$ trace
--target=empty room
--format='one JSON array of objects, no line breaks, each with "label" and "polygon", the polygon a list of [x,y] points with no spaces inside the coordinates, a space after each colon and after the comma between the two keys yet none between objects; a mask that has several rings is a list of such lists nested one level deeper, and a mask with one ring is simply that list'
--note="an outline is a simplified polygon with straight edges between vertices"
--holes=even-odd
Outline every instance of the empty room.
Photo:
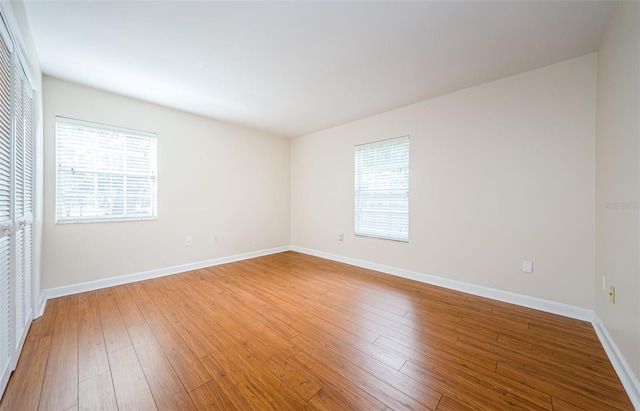
[{"label": "empty room", "polygon": [[135,410],[640,410],[640,1],[380,1],[0,0],[0,411]]}]

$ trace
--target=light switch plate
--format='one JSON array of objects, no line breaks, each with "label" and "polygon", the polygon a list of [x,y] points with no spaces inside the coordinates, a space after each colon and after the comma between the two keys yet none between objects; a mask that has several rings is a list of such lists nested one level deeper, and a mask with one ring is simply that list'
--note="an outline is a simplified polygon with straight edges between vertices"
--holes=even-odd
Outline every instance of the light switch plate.
[{"label": "light switch plate", "polygon": [[533,261],[523,260],[522,265],[522,271],[526,273],[532,273],[533,271]]}]

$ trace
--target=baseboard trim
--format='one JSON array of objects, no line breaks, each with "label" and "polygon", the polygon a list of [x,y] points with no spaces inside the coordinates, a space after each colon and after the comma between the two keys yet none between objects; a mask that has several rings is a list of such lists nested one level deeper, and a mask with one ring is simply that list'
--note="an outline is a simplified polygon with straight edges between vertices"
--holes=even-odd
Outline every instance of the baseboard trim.
[{"label": "baseboard trim", "polygon": [[458,291],[495,300],[514,304],[567,317],[589,322],[593,321],[593,311],[588,309],[528,296],[495,289],[440,277],[356,259],[292,245],[291,250],[298,252],[376,271]]},{"label": "baseboard trim", "polygon": [[505,291],[490,288],[389,266],[297,246],[283,246],[273,248],[191,263],[168,267],[76,284],[43,290],[41,296],[38,317],[42,315],[48,299],[115,286],[179,273],[258,257],[288,251],[293,251],[393,275],[466,293],[522,306],[593,323],[594,315],[592,310]]},{"label": "baseboard trim", "polygon": [[40,293],[39,304],[37,308],[36,317],[35,316],[36,319],[41,317],[44,313],[44,312],[46,305],[47,300],[46,299],[44,291]]},{"label": "baseboard trim", "polygon": [[628,363],[604,324],[594,312],[592,323],[595,331],[605,351],[624,387],[635,409],[640,411],[640,384]]},{"label": "baseboard trim", "polygon": [[43,312],[48,299],[110,287],[144,280],[166,276],[199,269],[268,255],[291,250],[289,246],[272,248],[208,260],[168,267],[103,279],[43,290],[43,298],[40,309]]}]

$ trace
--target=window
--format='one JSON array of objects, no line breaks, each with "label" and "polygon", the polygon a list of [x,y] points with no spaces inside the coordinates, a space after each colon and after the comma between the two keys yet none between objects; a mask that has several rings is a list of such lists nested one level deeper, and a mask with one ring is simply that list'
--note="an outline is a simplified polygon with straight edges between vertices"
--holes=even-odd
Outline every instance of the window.
[{"label": "window", "polygon": [[65,118],[56,117],[56,223],[65,223],[151,219],[157,217],[157,183],[156,134],[122,129]]},{"label": "window", "polygon": [[355,235],[408,242],[409,175],[409,136],[355,146]]}]

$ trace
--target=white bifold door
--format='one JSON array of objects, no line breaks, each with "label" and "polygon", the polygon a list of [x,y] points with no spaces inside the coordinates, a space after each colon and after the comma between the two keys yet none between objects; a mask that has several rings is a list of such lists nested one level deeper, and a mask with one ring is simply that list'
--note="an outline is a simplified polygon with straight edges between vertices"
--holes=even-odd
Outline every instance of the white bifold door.
[{"label": "white bifold door", "polygon": [[33,181],[34,157],[33,134],[33,90],[24,71],[23,66],[4,22],[0,20],[0,279],[0,397],[3,393],[10,376],[15,367],[30,324],[34,316],[32,235],[33,213]]}]

